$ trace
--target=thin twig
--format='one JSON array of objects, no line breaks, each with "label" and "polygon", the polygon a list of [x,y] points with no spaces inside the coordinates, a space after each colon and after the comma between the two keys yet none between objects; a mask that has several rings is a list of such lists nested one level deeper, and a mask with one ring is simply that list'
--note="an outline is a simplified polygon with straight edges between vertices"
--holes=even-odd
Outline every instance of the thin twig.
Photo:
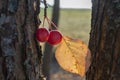
[{"label": "thin twig", "polygon": [[47,8],[48,8],[46,0],[44,0],[44,7],[45,5],[44,12],[44,17],[48,16],[47,15]]}]

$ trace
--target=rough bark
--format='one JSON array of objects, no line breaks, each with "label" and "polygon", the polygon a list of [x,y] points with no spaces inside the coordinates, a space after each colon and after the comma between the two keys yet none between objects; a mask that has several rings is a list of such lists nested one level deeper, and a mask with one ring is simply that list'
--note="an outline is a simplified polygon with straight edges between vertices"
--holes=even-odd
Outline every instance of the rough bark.
[{"label": "rough bark", "polygon": [[92,0],[93,5],[92,10],[92,16],[91,29],[90,36],[89,47],[91,51],[92,55],[92,63],[90,68],[87,74],[87,80],[120,80],[120,47],[120,0]]},{"label": "rough bark", "polygon": [[0,80],[43,80],[43,76],[41,72],[41,60],[42,54],[40,49],[41,49],[38,45],[34,35],[38,25],[40,24],[40,21],[38,17],[40,7],[39,9],[39,0],[0,0]]},{"label": "rough bark", "polygon": [[[48,43],[46,43],[45,46],[44,54],[43,61],[43,73],[47,78],[47,80],[49,80],[50,72],[50,64],[52,56],[52,54],[53,46],[52,46]],[[54,0],[54,3],[52,15],[52,23],[53,21],[56,25],[57,26],[58,26],[59,18],[59,0]],[[52,24],[52,29],[57,29],[53,26]]]}]

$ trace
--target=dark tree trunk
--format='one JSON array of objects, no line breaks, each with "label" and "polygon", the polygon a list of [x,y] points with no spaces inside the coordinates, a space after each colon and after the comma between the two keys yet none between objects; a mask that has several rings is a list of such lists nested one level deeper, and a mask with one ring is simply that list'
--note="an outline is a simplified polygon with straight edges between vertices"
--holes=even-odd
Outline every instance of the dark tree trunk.
[{"label": "dark tree trunk", "polygon": [[39,17],[38,18],[39,10],[39,0],[0,0],[0,80],[43,80],[43,76],[41,73],[41,56],[42,56],[40,48],[37,43],[34,35],[38,25],[40,24]]},{"label": "dark tree trunk", "polygon": [[120,80],[120,47],[120,0],[92,0],[93,5],[92,10],[92,18],[91,31],[90,36],[89,47],[91,51],[92,55],[92,63],[90,68],[87,74],[87,80]]},{"label": "dark tree trunk", "polygon": [[[43,61],[43,73],[47,78],[47,80],[49,80],[49,79],[50,73],[49,75],[50,71],[50,65],[52,53],[53,48],[50,44],[46,43],[45,46],[44,54]],[[58,26],[59,18],[59,0],[54,0],[54,3],[52,15],[52,20],[56,25],[57,26]],[[52,29],[57,29],[53,26],[52,24]]]},{"label": "dark tree trunk", "polygon": [[[56,25],[58,28],[59,18],[60,6],[60,1],[58,0],[54,0],[54,4],[52,16],[52,20]],[[52,29],[57,29],[54,27],[52,27]],[[52,26],[53,26],[53,25],[52,24]]]}]

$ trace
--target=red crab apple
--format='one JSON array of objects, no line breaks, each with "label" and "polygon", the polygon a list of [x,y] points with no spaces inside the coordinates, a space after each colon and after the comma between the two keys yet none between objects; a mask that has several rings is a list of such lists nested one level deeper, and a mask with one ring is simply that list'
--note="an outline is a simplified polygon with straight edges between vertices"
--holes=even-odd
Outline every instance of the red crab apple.
[{"label": "red crab apple", "polygon": [[36,30],[36,37],[38,41],[43,42],[47,41],[49,36],[49,33],[47,29],[45,28],[40,28]]},{"label": "red crab apple", "polygon": [[62,40],[62,34],[57,30],[54,30],[50,31],[50,32],[48,40],[48,43],[52,45],[55,45],[61,42]]}]

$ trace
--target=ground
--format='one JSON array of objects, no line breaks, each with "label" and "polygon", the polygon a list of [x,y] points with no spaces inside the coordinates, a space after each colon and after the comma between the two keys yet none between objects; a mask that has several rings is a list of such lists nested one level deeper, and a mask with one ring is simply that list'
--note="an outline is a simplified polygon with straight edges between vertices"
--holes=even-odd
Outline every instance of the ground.
[{"label": "ground", "polygon": [[80,77],[79,75],[75,74],[73,74],[64,70],[60,67],[55,59],[56,58],[52,58],[51,63],[50,75],[51,73],[50,78],[50,80],[85,80],[85,77]]}]

